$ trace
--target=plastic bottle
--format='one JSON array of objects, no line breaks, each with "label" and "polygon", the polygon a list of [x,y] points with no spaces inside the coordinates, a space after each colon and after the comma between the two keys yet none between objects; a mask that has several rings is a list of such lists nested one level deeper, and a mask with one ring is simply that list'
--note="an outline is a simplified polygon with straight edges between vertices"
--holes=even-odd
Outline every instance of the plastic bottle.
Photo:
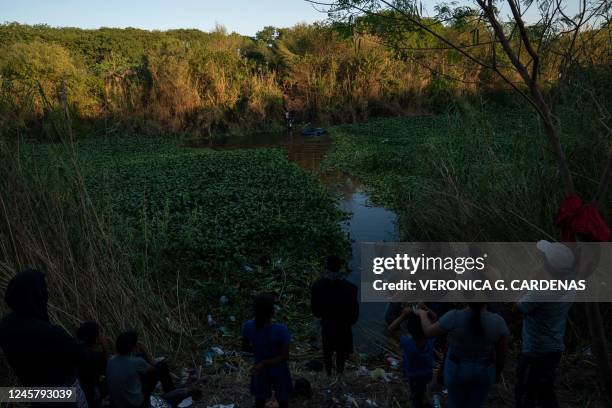
[{"label": "plastic bottle", "polygon": [[433,395],[432,402],[432,408],[441,408],[441,399],[440,394],[437,393]]}]

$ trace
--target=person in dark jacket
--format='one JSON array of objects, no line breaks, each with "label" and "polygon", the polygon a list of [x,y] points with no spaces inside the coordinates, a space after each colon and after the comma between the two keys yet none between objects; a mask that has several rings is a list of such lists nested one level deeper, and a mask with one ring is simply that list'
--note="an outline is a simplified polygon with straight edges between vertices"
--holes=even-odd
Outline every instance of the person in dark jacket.
[{"label": "person in dark jacket", "polygon": [[342,263],[341,259],[335,256],[329,256],[326,261],[326,270],[323,277],[315,282],[311,290],[311,308],[314,316],[321,320],[321,329],[324,363],[327,374],[332,375],[332,361],[334,353],[336,358],[336,373],[343,374],[345,361],[353,351],[353,344],[352,327],[358,320],[359,315],[358,292],[357,287],[346,280],[344,274],[341,273]]},{"label": "person in dark jacket", "polygon": [[8,284],[5,295],[5,301],[11,311],[0,323],[0,345],[9,364],[23,386],[30,387],[68,386],[77,388],[77,402],[79,406],[87,406],[85,399],[77,380],[77,368],[82,349],[78,341],[72,337],[61,327],[50,323],[47,308],[48,295],[45,275],[40,271],[28,269],[17,274]]}]

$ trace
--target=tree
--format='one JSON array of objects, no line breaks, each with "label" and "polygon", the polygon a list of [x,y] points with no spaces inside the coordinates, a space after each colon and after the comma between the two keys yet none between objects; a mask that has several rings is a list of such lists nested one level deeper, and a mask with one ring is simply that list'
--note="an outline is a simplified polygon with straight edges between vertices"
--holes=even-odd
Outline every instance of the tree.
[{"label": "tree", "polygon": [[[475,0],[474,7],[458,6],[454,4],[438,3],[434,9],[436,14],[433,19],[424,17],[422,3],[412,0],[339,0],[326,3],[313,0],[306,1],[323,6],[333,19],[353,24],[361,19],[385,26],[392,45],[398,46],[397,34],[417,32],[438,42],[436,47],[421,47],[417,44],[410,47],[414,52],[446,49],[459,54],[469,62],[494,73],[513,90],[526,100],[541,120],[548,145],[557,165],[565,196],[577,195],[573,176],[561,140],[561,129],[554,112],[554,93],[547,92],[551,81],[562,87],[567,80],[569,71],[584,59],[585,49],[602,37],[601,32],[609,33],[611,4],[606,0],[582,0],[577,2],[577,9],[570,13],[566,2],[559,0]],[[612,399],[612,370],[605,332],[598,304],[587,304],[587,316],[595,353],[598,358],[601,380],[610,399]],[[591,195],[591,202],[600,207],[606,197],[612,176],[612,147],[609,147],[608,157],[597,189]],[[598,102],[593,90],[586,89],[601,112],[599,123],[608,136],[612,135],[609,116],[603,104]],[[451,37],[439,28],[441,24],[465,24],[468,29],[462,38]],[[526,16],[528,11],[531,19],[534,23],[528,25]],[[507,21],[502,20],[502,13],[509,15]],[[432,72],[439,73],[438,68],[432,67]]]},{"label": "tree", "polygon": [[266,26],[261,30],[257,32],[255,36],[255,40],[263,43],[270,48],[274,46],[275,42],[279,36],[279,31],[276,27],[270,26]]}]

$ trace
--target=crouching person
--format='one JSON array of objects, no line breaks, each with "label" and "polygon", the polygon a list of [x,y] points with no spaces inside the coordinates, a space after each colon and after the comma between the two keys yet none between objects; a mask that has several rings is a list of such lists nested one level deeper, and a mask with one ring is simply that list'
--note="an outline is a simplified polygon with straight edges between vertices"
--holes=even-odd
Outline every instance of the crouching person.
[{"label": "crouching person", "polygon": [[138,334],[134,331],[127,331],[120,334],[116,341],[117,355],[113,356],[108,362],[106,373],[111,404],[113,408],[148,408],[150,404],[150,397],[158,382],[161,382],[164,393],[161,398],[175,408],[182,400],[190,396],[197,397],[198,392],[184,388],[176,389],[172,381],[168,367],[165,363],[154,364],[146,355],[138,350]]},{"label": "crouching person", "polygon": [[254,353],[254,364],[251,370],[251,384],[250,389],[255,399],[255,408],[265,408],[266,401],[272,397],[272,390],[280,408],[288,407],[288,401],[292,388],[292,381],[288,365],[290,340],[291,336],[287,327],[283,324],[273,322],[275,298],[270,294],[262,294],[257,296],[254,302],[254,319],[246,321],[242,327],[243,350]]}]

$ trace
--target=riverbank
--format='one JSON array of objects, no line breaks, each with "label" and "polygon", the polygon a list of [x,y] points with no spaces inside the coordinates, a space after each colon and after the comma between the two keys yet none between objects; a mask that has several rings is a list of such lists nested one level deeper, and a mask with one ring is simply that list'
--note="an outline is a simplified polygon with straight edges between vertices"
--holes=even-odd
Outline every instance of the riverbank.
[{"label": "riverbank", "polygon": [[[82,320],[97,319],[110,337],[125,327],[138,328],[152,354],[170,356],[177,376],[184,367],[198,372],[205,397],[200,406],[227,402],[249,407],[248,382],[249,361],[233,353],[216,357],[208,364],[212,347],[220,347],[226,352],[239,350],[239,323],[250,316],[250,302],[259,291],[275,291],[281,296],[277,319],[288,324],[294,335],[291,366],[296,378],[307,378],[313,386],[313,398],[295,400],[294,407],[344,406],[349,395],[362,407],[371,399],[380,407],[406,406],[408,393],[397,367],[390,366],[387,356],[399,358],[398,348],[383,334],[382,305],[362,307],[362,320],[355,330],[359,349],[369,340],[386,351],[353,356],[344,379],[336,381],[309,370],[306,363],[318,358],[319,351],[311,347],[313,335],[307,289],[320,272],[322,260],[328,253],[341,253],[352,261],[350,267],[356,273],[359,241],[399,240],[394,210],[398,215],[403,240],[444,231],[440,236],[478,240],[503,232],[491,217],[521,214],[530,229],[511,226],[508,232],[540,234],[556,196],[550,162],[532,163],[545,155],[520,138],[523,133],[537,130],[537,122],[527,122],[512,131],[485,115],[466,119],[445,115],[438,117],[387,119],[331,129],[331,137],[308,140],[298,135],[262,145],[213,146],[184,148],[175,140],[142,138],[84,140],[74,145],[21,146],[22,161],[18,164],[6,155],[3,165],[4,178],[2,201],[10,216],[2,218],[2,231],[20,246],[2,246],[2,256],[14,265],[41,265],[47,268],[51,286],[53,319],[71,330]],[[565,406],[598,406],[599,397],[594,362],[580,333],[580,321],[569,323],[571,347],[564,361],[560,390]],[[510,362],[504,382],[491,391],[492,406],[511,406],[515,372]],[[486,201],[476,210],[470,210],[478,197]],[[489,212],[498,200],[503,211]],[[492,163],[483,161],[491,149]],[[379,367],[391,374],[380,377]],[[449,203],[466,205],[448,208]]]},{"label": "riverbank", "polygon": [[[320,275],[325,257],[331,254],[347,255],[349,244],[339,225],[344,216],[324,187],[313,177],[296,165],[287,161],[282,151],[277,149],[222,151],[182,148],[176,140],[145,138],[83,140],[73,146],[53,145],[21,146],[21,173],[15,175],[14,186],[8,186],[6,191],[17,190],[17,186],[37,191],[36,203],[46,203],[61,213],[52,215],[45,206],[25,215],[34,198],[26,194],[4,197],[11,213],[4,230],[26,235],[31,230],[44,229],[44,233],[32,235],[31,247],[40,247],[46,258],[29,257],[28,264],[47,269],[51,287],[59,297],[53,313],[69,330],[88,318],[98,320],[111,337],[125,327],[143,327],[145,340],[153,352],[192,355],[222,341],[237,342],[241,322],[250,316],[252,298],[259,292],[276,292],[279,297],[278,317],[289,324],[297,339],[310,337],[309,296],[304,290]],[[118,286],[101,296],[98,287],[88,287],[89,282],[72,276],[92,276],[96,265],[104,265],[108,255],[97,253],[84,265],[65,265],[60,262],[79,256],[74,247],[96,245],[92,223],[104,224],[108,245],[114,249],[112,259],[122,259],[124,263],[104,272],[107,277],[117,276]],[[113,289],[118,295],[132,289],[142,301],[161,300],[167,307],[135,303],[130,295],[111,302]],[[130,321],[120,313],[106,314],[101,301],[137,311],[139,316],[123,311],[139,321]],[[161,326],[158,333],[144,328],[152,324]],[[8,246],[3,254],[9,260],[13,254]],[[55,229],[61,230],[63,235],[54,240]]]},{"label": "riverbank", "polygon": [[[524,109],[483,110],[443,115],[377,119],[364,123],[334,127],[331,133],[334,147],[327,159],[327,165],[358,177],[364,184],[375,205],[385,206],[398,214],[401,239],[407,241],[531,241],[550,237],[555,230],[551,222],[563,197],[556,166],[547,146],[538,118]],[[605,142],[600,134],[585,130],[584,118],[571,110],[564,110],[559,118],[563,125],[562,141],[576,177],[577,189],[588,196],[595,188],[606,159],[606,151],[594,148]],[[608,208],[612,210],[612,202],[608,201]]]},{"label": "riverbank", "polygon": [[[311,349],[308,345],[298,342],[292,344],[290,367],[294,379],[307,380],[312,388],[312,396],[297,395],[290,400],[290,406],[302,408],[335,408],[348,407],[365,408],[374,407],[387,408],[410,407],[410,397],[408,383],[401,377],[400,365],[393,365],[388,361],[400,361],[399,348],[396,343],[386,355],[374,358],[364,358],[355,354],[347,363],[346,373],[342,376],[329,377],[324,373],[311,370],[311,361],[320,359],[320,351]],[[200,380],[194,382],[204,390],[204,398],[197,403],[197,407],[210,407],[216,404],[235,404],[233,408],[248,407],[252,405],[252,398],[248,391],[250,378],[249,372],[250,360],[237,357],[229,357],[219,356],[211,366],[200,366]],[[573,408],[580,407],[603,408],[608,406],[597,386],[596,362],[593,356],[587,352],[573,353],[566,353],[560,364],[557,386],[560,408]],[[500,383],[494,385],[490,391],[486,407],[514,408],[514,389],[516,378],[517,342],[512,342],[506,366]],[[442,394],[443,404],[446,397]]]}]

